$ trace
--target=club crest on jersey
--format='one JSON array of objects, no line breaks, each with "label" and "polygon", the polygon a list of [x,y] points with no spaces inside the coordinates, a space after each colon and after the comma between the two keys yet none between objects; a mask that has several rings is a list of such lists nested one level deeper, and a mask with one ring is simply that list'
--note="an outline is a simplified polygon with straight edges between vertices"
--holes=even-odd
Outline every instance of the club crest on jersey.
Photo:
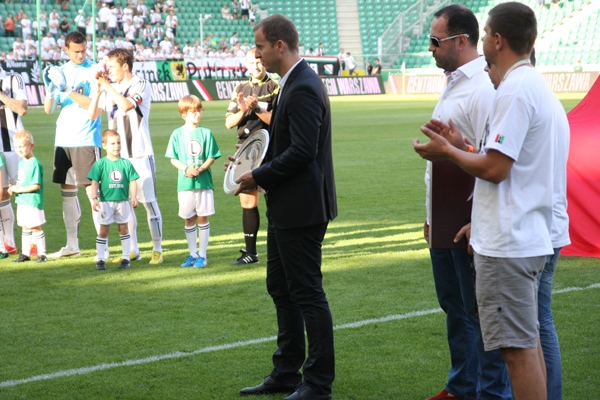
[{"label": "club crest on jersey", "polygon": [[199,157],[202,154],[203,150],[202,144],[197,140],[190,140],[186,145],[186,149],[188,156],[195,158]]},{"label": "club crest on jersey", "polygon": [[494,141],[500,144],[502,144],[504,140],[504,135],[497,134]]},{"label": "club crest on jersey", "polygon": [[141,95],[137,93],[130,95],[129,97],[134,100],[135,104],[139,106],[140,105],[141,105],[143,100]]},{"label": "club crest on jersey", "polygon": [[123,177],[122,173],[120,170],[114,169],[116,170],[112,170],[110,174],[110,178],[112,182],[116,182],[117,183],[122,181]]}]

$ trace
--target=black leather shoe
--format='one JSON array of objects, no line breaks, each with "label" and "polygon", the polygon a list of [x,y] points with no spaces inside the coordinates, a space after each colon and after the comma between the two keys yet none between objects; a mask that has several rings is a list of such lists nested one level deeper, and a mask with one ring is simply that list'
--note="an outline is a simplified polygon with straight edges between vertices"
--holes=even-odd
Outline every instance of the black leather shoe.
[{"label": "black leather shoe", "polygon": [[286,400],[331,400],[331,394],[318,394],[312,389],[304,381],[294,393],[283,399]]},{"label": "black leather shoe", "polygon": [[252,387],[243,388],[240,392],[240,396],[259,395],[277,393],[292,393],[298,388],[298,383],[283,383],[276,380],[269,375],[265,378],[263,382],[256,386]]}]

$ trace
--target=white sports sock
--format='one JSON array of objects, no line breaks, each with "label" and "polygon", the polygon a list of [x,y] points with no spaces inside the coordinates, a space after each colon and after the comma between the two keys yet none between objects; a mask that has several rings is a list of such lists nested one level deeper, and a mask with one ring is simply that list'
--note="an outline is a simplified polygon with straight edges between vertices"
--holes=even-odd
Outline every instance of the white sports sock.
[{"label": "white sports sock", "polygon": [[0,202],[0,224],[3,232],[4,238],[2,241],[2,246],[4,246],[4,240],[12,247],[16,247],[14,235],[14,212],[11,203],[10,199]]},{"label": "white sports sock", "polygon": [[0,253],[5,253],[7,252],[4,244],[4,233],[2,228],[2,224],[0,224]]},{"label": "white sports sock", "polygon": [[61,189],[63,211],[63,215],[67,236],[67,248],[71,250],[79,250],[78,239],[78,227],[81,216],[81,211],[79,201],[77,195],[77,189]]},{"label": "white sports sock", "polygon": [[40,231],[33,234],[33,243],[37,246],[38,256],[46,255],[46,244],[45,235],[43,230]]},{"label": "white sports sock", "polygon": [[129,233],[124,235],[120,235],[120,238],[122,246],[122,259],[130,260],[130,247],[131,237]]},{"label": "white sports sock", "polygon": [[147,220],[153,242],[153,251],[157,251],[162,252],[162,219],[160,210],[156,201],[147,203],[143,203],[147,213]]},{"label": "white sports sock", "polygon": [[23,228],[22,235],[22,246],[21,253],[29,257],[30,255],[31,246],[32,238],[32,231],[27,231]]},{"label": "white sports sock", "polygon": [[196,244],[197,238],[197,230],[196,225],[192,225],[194,226],[185,226],[185,233],[190,253],[191,256],[195,258],[197,257],[197,248]]},{"label": "white sports sock", "polygon": [[198,253],[201,257],[206,258],[207,246],[208,246],[210,231],[210,223],[206,223],[205,225],[198,225],[199,233],[199,253]]},{"label": "white sports sock", "polygon": [[108,246],[108,238],[103,238],[97,237],[96,242],[96,248],[98,260],[106,261],[106,254]]},{"label": "white sports sock", "polygon": [[137,225],[138,227],[136,212],[135,214],[135,210],[131,205],[131,214],[132,218],[128,223],[128,228],[129,234],[131,238],[130,245],[130,252],[140,254],[139,245],[137,235]]}]

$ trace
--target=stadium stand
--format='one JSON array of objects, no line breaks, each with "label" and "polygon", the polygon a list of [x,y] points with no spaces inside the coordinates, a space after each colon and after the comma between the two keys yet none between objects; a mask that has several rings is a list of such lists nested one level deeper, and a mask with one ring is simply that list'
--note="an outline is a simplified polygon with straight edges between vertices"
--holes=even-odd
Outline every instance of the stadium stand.
[{"label": "stadium stand", "polygon": [[325,49],[325,54],[331,55],[338,53],[339,42],[337,26],[337,13],[335,0],[308,1],[294,0],[267,0],[263,4],[269,15],[277,13],[286,16],[295,22],[300,36],[300,43],[307,50],[310,48],[316,49],[321,41]]},{"label": "stadium stand", "polygon": [[[356,59],[372,60],[377,57],[381,58],[385,69],[398,69],[403,63],[406,68],[434,68],[434,62],[428,50],[429,43],[428,31],[434,12],[451,0],[354,0],[357,6],[361,51],[352,51]],[[562,1],[559,7],[539,6],[538,0],[521,0],[536,10],[539,26],[539,32],[537,44],[538,66],[573,66],[579,62],[588,65],[600,65],[600,42],[593,40],[599,35],[600,2],[589,0],[572,0]],[[304,49],[316,49],[319,43],[323,42],[326,55],[338,54],[340,41],[338,26],[342,9],[338,10],[335,0],[258,0],[254,5],[256,12],[256,22],[263,16],[279,13],[287,16],[296,23]],[[225,0],[205,0],[197,2],[179,0],[175,5],[179,22],[175,42],[183,46],[187,42],[193,43],[200,38],[200,15],[204,15],[203,34],[213,33],[217,41],[223,37],[228,41],[234,32],[238,33],[240,43],[247,41],[251,46],[253,41],[252,27],[247,20],[238,19],[228,20],[221,17],[221,9]],[[79,9],[86,3],[86,16],[91,8],[84,0],[71,0],[65,8],[53,1],[41,5],[48,15],[55,7],[60,16],[66,15],[75,30],[73,21]],[[454,0],[473,10],[483,26],[490,9],[503,0]],[[16,15],[21,8],[33,19],[35,15],[35,3],[10,3],[0,2],[0,14],[5,18],[10,13]],[[0,51],[9,52],[15,39],[1,36],[0,41]],[[161,13],[164,22],[168,13]],[[114,3],[126,5],[125,0]],[[382,51],[378,42],[381,37]],[[399,31],[403,32],[403,36],[397,36]]]}]

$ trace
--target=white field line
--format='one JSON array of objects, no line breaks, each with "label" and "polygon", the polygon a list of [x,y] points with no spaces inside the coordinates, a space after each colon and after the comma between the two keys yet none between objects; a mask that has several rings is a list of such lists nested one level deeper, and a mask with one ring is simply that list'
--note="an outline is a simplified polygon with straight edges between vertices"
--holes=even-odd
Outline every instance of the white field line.
[{"label": "white field line", "polygon": [[[176,352],[139,359],[127,360],[128,361],[101,364],[94,366],[65,370],[47,374],[38,375],[27,378],[6,381],[0,382],[0,387],[10,387],[32,382],[92,373],[98,371],[119,367],[137,365],[155,362],[163,360],[180,358],[192,356],[199,354],[231,349],[269,342],[276,340],[276,336],[270,336],[251,340],[234,342],[232,343],[202,348],[191,352]],[[335,326],[334,330],[363,327],[367,325],[423,316],[435,313],[443,312],[440,308],[426,310],[416,311],[403,314],[390,315],[385,317],[354,322]],[[586,287],[571,287],[552,291],[556,294],[600,288],[600,282]]]}]

